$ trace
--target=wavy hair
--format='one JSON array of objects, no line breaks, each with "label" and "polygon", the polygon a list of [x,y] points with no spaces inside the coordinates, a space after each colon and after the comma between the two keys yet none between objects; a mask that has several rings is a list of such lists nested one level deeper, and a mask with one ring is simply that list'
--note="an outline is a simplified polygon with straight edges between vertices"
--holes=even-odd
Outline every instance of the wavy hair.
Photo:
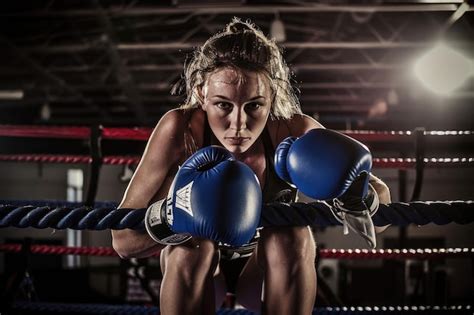
[{"label": "wavy hair", "polygon": [[268,78],[272,92],[271,117],[278,119],[289,119],[295,114],[301,114],[301,109],[297,95],[299,91],[292,86],[292,76],[279,48],[274,40],[269,39],[254,25],[248,21],[244,22],[238,18],[234,17],[224,30],[211,37],[200,47],[196,49],[189,60],[184,64],[184,71],[181,78],[173,87],[172,95],[181,95],[186,94],[186,100],[179,108],[188,109],[197,107],[201,105],[198,89],[203,87],[208,76],[216,70],[225,67],[232,67],[236,69],[255,71],[263,74]]}]

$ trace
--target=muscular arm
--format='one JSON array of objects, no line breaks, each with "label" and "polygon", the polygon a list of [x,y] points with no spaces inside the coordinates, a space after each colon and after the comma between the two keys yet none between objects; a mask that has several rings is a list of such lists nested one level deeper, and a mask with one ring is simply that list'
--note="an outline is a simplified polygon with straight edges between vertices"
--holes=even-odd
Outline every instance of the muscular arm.
[{"label": "muscular arm", "polygon": [[[153,131],[137,169],[132,178],[121,202],[118,208],[144,208],[157,198],[164,198],[168,189],[169,184],[167,180],[168,174],[177,163],[182,154],[183,147],[182,142],[182,114],[177,111],[171,111],[164,115]],[[120,256],[125,258],[136,257],[147,257],[163,247],[154,241],[144,232],[136,231],[129,229],[122,230],[112,230],[113,247]]]}]

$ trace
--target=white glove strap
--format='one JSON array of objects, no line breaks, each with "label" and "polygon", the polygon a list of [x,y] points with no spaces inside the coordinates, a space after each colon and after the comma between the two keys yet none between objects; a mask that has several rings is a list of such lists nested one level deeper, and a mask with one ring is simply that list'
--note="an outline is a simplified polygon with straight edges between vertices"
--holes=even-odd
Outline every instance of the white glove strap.
[{"label": "white glove strap", "polygon": [[[344,205],[339,199],[334,199],[334,207],[330,207],[332,213],[339,222],[343,224],[343,232],[345,236],[349,233],[349,228],[365,239],[371,248],[376,248],[376,239],[375,228],[371,217],[376,213],[379,207],[379,200],[378,195],[373,186],[369,184],[369,194],[371,196],[362,202],[366,205],[366,210],[352,210],[344,207]],[[364,203],[368,200],[372,201],[369,204]]]},{"label": "white glove strap", "polygon": [[192,236],[186,233],[182,233],[178,234],[173,232],[169,226],[166,219],[166,199],[162,199],[150,205],[146,212],[145,217],[145,226],[148,233],[152,239],[158,243],[165,245],[178,245],[188,241]]}]

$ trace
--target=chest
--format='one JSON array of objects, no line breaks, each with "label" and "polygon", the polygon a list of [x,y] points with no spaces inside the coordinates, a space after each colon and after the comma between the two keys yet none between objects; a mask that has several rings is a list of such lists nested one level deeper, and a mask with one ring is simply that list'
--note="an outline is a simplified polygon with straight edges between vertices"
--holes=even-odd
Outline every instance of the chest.
[{"label": "chest", "polygon": [[265,156],[265,154],[262,149],[262,152],[253,156],[250,156],[239,160],[244,163],[251,168],[256,175],[259,181],[262,188],[263,188],[265,184],[267,163]]}]

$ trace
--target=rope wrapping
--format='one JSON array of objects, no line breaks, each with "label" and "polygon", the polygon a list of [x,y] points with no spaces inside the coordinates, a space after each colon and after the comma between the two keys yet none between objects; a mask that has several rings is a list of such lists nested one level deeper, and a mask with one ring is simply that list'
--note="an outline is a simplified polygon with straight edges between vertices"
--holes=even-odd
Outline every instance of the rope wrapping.
[{"label": "rope wrapping", "polygon": [[410,224],[423,225],[431,223],[439,225],[444,225],[449,223],[468,224],[474,221],[474,204],[470,201],[448,201],[444,202],[438,201],[416,201],[408,203],[392,203],[388,205],[381,204],[378,212],[374,215],[373,219],[375,226],[383,226],[389,224],[395,224],[399,226],[406,226]]},{"label": "rope wrapping", "polygon": [[145,230],[143,219],[147,209],[132,209],[90,208],[83,206],[76,208],[66,208],[68,207],[53,208],[46,206],[41,207],[27,206],[0,205],[0,227],[5,227],[9,226],[21,228],[31,227],[41,229],[47,228],[62,229],[88,230],[123,229],[128,228],[138,230]]},{"label": "rope wrapping", "polygon": [[322,202],[304,203],[300,202],[292,203],[278,203],[270,203],[264,206],[259,226],[286,226],[290,225],[301,226],[310,225],[323,227],[333,225],[342,225],[334,216],[331,212],[328,204]]},{"label": "rope wrapping", "polygon": [[[31,227],[43,229],[45,228],[87,230],[123,229],[127,228],[140,230],[144,230],[143,218],[147,209],[119,209],[101,206],[99,202],[95,204],[100,207],[92,208],[81,206],[73,208],[63,206],[54,208],[42,205],[20,205],[17,201],[17,205],[5,204],[0,204],[0,227],[12,226],[22,228]],[[467,224],[474,222],[474,205],[472,201],[421,202],[421,201],[407,203],[393,203],[386,205],[381,205],[378,211],[373,218],[375,226],[384,226],[388,224],[403,226],[410,224],[425,225],[431,223],[442,225],[450,223]],[[342,224],[332,215],[329,204],[322,202],[314,202],[312,203],[273,203],[264,205],[259,226],[263,227],[274,226],[304,226],[308,225],[322,227]]]}]

